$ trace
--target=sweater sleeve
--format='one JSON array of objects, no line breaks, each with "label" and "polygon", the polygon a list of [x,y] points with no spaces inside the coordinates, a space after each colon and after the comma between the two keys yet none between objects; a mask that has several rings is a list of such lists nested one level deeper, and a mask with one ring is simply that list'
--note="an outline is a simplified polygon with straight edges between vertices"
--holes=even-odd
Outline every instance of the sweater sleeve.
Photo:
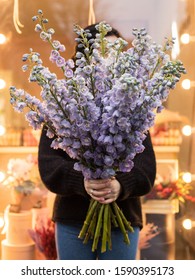
[{"label": "sweater sleeve", "polygon": [[143,143],[145,147],[144,151],[141,153],[136,155],[134,159],[134,166],[132,170],[129,172],[125,173],[119,172],[116,177],[119,182],[120,182],[122,189],[119,199],[122,200],[127,198],[130,197],[142,196],[150,192],[154,184],[154,182],[156,175],[156,160],[155,155],[152,144],[150,134],[148,133],[146,138]]},{"label": "sweater sleeve", "polygon": [[59,149],[54,149],[50,147],[51,143],[52,143],[52,139],[48,138],[46,134],[46,130],[47,129],[43,128],[39,144],[38,155],[38,163],[40,176],[47,189],[59,195],[68,196],[75,195],[75,194],[84,196],[89,197],[85,190],[84,186],[84,182],[82,173],[77,171],[73,168],[75,161],[68,156],[63,150]]}]

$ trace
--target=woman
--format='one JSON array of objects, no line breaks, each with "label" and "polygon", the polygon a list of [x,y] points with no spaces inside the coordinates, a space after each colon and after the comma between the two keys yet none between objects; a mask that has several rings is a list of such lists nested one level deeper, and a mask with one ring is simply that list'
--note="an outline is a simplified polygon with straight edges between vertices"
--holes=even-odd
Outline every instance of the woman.
[{"label": "woman", "polygon": [[[156,170],[156,164],[155,157],[149,133],[144,141],[145,150],[134,158],[134,166],[130,173],[126,173],[118,172],[114,178],[101,180],[85,180],[81,172],[75,171],[73,167],[76,160],[70,158],[62,149],[55,150],[50,147],[52,140],[46,136],[46,130],[44,127],[41,137],[39,147],[39,165],[40,175],[46,187],[52,192],[56,194],[53,212],[53,219],[55,223],[56,240],[58,259],[71,260],[93,260],[97,259],[104,260],[126,260],[135,259],[137,251],[139,232],[142,227],[142,214],[140,197],[148,193],[151,189],[155,180]],[[83,244],[82,240],[78,238],[79,233],[85,219],[91,197],[101,203],[106,204],[115,201],[122,210],[127,219],[131,222],[134,232],[129,233],[130,246],[126,245],[123,240],[123,236],[120,230],[115,228],[112,231],[112,250],[108,250],[102,254],[99,247],[94,253],[91,249],[92,243],[90,239],[87,244]],[[112,40],[120,36],[117,30],[114,29],[106,35]],[[94,38],[97,31],[94,24],[87,27]]]}]

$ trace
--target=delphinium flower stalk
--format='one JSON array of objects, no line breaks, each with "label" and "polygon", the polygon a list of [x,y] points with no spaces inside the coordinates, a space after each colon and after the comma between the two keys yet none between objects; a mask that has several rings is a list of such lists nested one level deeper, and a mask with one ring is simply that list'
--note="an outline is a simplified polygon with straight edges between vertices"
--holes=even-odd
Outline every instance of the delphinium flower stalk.
[{"label": "delphinium flower stalk", "polygon": [[[37,16],[33,17],[34,21],[38,20],[35,31],[40,33],[40,38],[50,44],[52,49],[49,59],[62,70],[64,76],[61,80],[47,68],[43,66],[40,55],[32,50],[23,56],[23,60],[27,62],[22,69],[30,71],[29,81],[38,83],[41,87],[41,100],[34,98],[23,90],[19,90],[14,87],[10,88],[12,107],[21,112],[26,107],[30,109],[26,116],[28,121],[34,129],[40,129],[44,124],[47,128],[47,136],[53,139],[51,147],[55,149],[62,149],[71,157],[77,160],[74,166],[75,170],[81,171],[86,179],[112,178],[119,172],[130,172],[134,165],[133,160],[136,155],[144,150],[143,142],[149,129],[154,123],[155,115],[163,109],[163,103],[167,98],[169,93],[176,85],[185,69],[180,61],[171,61],[168,52],[172,45],[172,40],[166,40],[164,47],[153,42],[145,29],[133,30],[134,37],[133,46],[124,51],[128,43],[120,37],[113,42],[109,42],[106,36],[112,27],[103,21],[96,25],[98,33],[95,39],[88,31],[75,24],[74,30],[77,35],[76,41],[81,51],[77,51],[74,61],[70,59],[66,60],[61,56],[61,52],[65,51],[65,46],[52,38],[55,32],[52,28],[45,28],[48,21],[45,17],[40,9]],[[86,219],[79,235],[86,243],[89,239],[93,239],[92,251],[96,250],[100,238],[102,238],[102,252],[106,251],[107,247],[111,250],[111,227],[115,226],[119,227],[123,233],[125,242],[129,244],[128,232],[133,230],[115,201],[107,206],[91,199]]]}]

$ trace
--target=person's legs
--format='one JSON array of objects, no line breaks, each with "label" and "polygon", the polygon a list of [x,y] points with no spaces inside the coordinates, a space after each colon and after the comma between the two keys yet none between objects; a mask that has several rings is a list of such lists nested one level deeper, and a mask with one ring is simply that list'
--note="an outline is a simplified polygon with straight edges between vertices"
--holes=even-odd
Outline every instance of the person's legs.
[{"label": "person's legs", "polygon": [[102,253],[101,252],[101,245],[98,249],[98,259],[101,260],[135,260],[136,258],[138,245],[139,233],[140,229],[138,227],[134,227],[134,232],[132,233],[128,233],[130,242],[130,245],[127,245],[123,240],[123,235],[120,229],[114,229],[111,234],[112,238],[112,250],[107,250],[106,252]]},{"label": "person's legs", "polygon": [[78,237],[81,227],[81,225],[65,225],[57,222],[55,225],[55,234],[57,251],[58,259],[61,260],[95,260],[96,258],[96,253],[95,253],[91,251],[92,243],[90,239],[87,244],[83,244],[83,240],[79,239]]}]

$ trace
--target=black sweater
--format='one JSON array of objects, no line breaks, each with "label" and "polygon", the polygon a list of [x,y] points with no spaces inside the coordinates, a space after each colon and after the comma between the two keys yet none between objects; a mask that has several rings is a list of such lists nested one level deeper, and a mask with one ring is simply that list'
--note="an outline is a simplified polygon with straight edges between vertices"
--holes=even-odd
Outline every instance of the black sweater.
[{"label": "black sweater", "polygon": [[[86,215],[87,210],[89,205],[90,197],[86,192],[84,186],[84,179],[82,173],[74,170],[73,166],[75,162],[75,160],[71,158],[61,149],[55,150],[50,147],[52,140],[46,136],[46,130],[43,128],[40,142],[38,156],[39,170],[42,181],[49,190],[57,194],[54,205],[53,214],[53,220],[63,223],[83,223]],[[144,142],[145,150],[134,158],[134,166],[130,173],[126,173],[118,172],[116,176],[117,180],[121,183],[122,191],[117,201],[117,203],[122,210],[128,221],[130,221],[132,226],[138,226],[142,229],[142,217],[140,197],[148,193],[153,186],[156,173],[156,165],[155,156],[151,142],[149,133]]]}]

